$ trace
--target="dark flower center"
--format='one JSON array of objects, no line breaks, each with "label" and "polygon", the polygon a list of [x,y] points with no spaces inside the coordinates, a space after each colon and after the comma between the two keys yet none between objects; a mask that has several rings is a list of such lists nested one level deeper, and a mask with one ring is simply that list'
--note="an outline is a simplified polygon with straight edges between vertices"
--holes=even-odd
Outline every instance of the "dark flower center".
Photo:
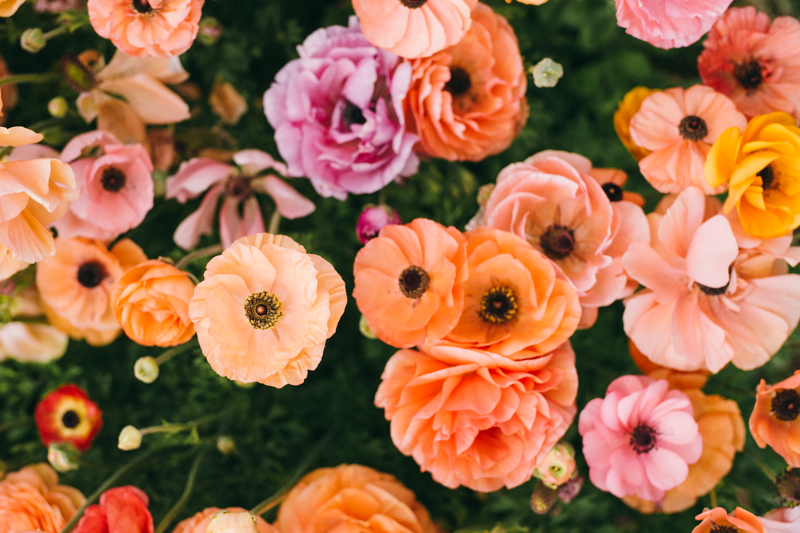
[{"label": "dark flower center", "polygon": [[399,287],[403,295],[409,298],[418,299],[426,292],[430,282],[430,278],[426,271],[417,266],[413,265],[405,269],[401,274],[398,281]]},{"label": "dark flower center", "polygon": [[506,286],[500,285],[491,288],[485,292],[481,299],[479,313],[482,319],[493,324],[503,324],[513,319],[516,315],[518,311],[518,304],[516,296],[512,289]]},{"label": "dark flower center", "polygon": [[62,422],[63,426],[67,428],[72,429],[78,426],[80,422],[80,417],[76,412],[72,410],[68,410],[63,414],[62,418]]},{"label": "dark flower center", "polygon": [[618,185],[610,182],[608,182],[604,184],[603,183],[602,188],[610,201],[615,202],[621,201],[623,198],[623,192],[622,188]]},{"label": "dark flower center", "polygon": [[648,452],[656,446],[656,431],[650,426],[643,424],[638,424],[630,434],[630,445],[637,454],[640,454]]},{"label": "dark flower center", "polygon": [[410,9],[414,9],[422,7],[427,1],[428,0],[400,0],[401,4]]},{"label": "dark flower center", "polygon": [[758,88],[763,83],[762,67],[758,60],[752,59],[746,62],[734,65],[733,73],[736,78],[742,87],[748,91],[752,91]]},{"label": "dark flower center", "polygon": [[354,124],[362,125],[367,121],[361,109],[357,106],[348,101],[343,112],[342,117],[345,126],[348,127]]},{"label": "dark flower center", "polygon": [[775,177],[773,167],[769,165],[756,174],[762,179],[762,190],[768,190],[773,186]]},{"label": "dark flower center", "polygon": [[729,283],[722,287],[716,288],[706,286],[699,283],[696,283],[697,286],[704,294],[712,296],[723,294],[727,291],[730,281]]},{"label": "dark flower center", "polygon": [[148,0],[133,0],[132,4],[134,9],[139,13],[144,14],[152,13],[153,9],[151,5],[150,7]]},{"label": "dark flower center", "polygon": [[265,291],[252,294],[247,298],[244,304],[245,315],[252,326],[256,329],[267,330],[274,326],[283,315],[280,309],[282,304],[275,295]]},{"label": "dark flower center", "polygon": [[121,169],[112,166],[104,169],[101,176],[101,183],[104,189],[110,192],[114,192],[115,193],[119,191],[125,186],[126,180],[126,174]]},{"label": "dark flower center", "polygon": [[554,260],[561,259],[568,256],[573,250],[575,246],[575,241],[573,231],[565,226],[557,225],[551,225],[540,238],[540,245],[545,255]]},{"label": "dark flower center", "polygon": [[94,288],[98,286],[107,275],[105,268],[99,261],[90,261],[81,265],[78,270],[77,279],[80,284],[87,288]]},{"label": "dark flower center", "polygon": [[230,196],[240,201],[243,201],[252,195],[252,190],[249,177],[240,175],[229,179],[226,185],[226,193]]},{"label": "dark flower center", "polygon": [[796,390],[790,389],[781,389],[776,394],[771,403],[771,412],[778,420],[787,422],[794,421],[800,414],[800,395]]},{"label": "dark flower center", "polygon": [[692,141],[699,141],[706,137],[708,133],[708,128],[706,122],[701,117],[694,115],[690,115],[683,118],[679,124],[678,128],[680,134],[684,139]]},{"label": "dark flower center", "polygon": [[469,73],[461,67],[450,67],[450,80],[448,80],[444,86],[444,90],[449,92],[454,96],[460,96],[468,92],[471,87],[471,79]]}]

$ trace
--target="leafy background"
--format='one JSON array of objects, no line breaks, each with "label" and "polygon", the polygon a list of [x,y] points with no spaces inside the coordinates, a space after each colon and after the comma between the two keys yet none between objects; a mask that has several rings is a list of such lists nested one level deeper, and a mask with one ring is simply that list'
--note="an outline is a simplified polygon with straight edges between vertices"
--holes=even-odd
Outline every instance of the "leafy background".
[{"label": "leafy background", "polygon": [[[489,494],[441,487],[393,447],[384,413],[372,404],[383,367],[395,349],[359,334],[359,314],[352,297],[336,334],[328,343],[322,362],[303,385],[279,390],[263,386],[244,389],[214,374],[197,348],[164,364],[159,379],[149,386],[133,378],[135,359],[163,351],[141,347],[123,337],[103,349],[72,341],[64,358],[48,365],[25,365],[9,361],[0,362],[0,426],[31,416],[38,399],[61,383],[74,382],[84,387],[104,412],[104,427],[80,470],[61,475],[61,481],[89,493],[138,453],[117,450],[118,432],[128,423],[140,428],[167,422],[183,422],[223,412],[225,416],[198,428],[203,442],[223,434],[233,437],[237,450],[226,457],[214,450],[202,461],[193,493],[179,519],[212,505],[252,507],[283,487],[322,439],[327,439],[310,467],[360,463],[394,475],[413,490],[445,531],[492,529],[496,524],[538,532],[657,532],[692,531],[695,515],[711,503],[703,497],[694,508],[678,515],[643,516],[587,482],[575,502],[546,516],[534,515],[528,504],[535,482]],[[638,166],[615,136],[611,116],[625,93],[637,84],[657,88],[698,83],[696,60],[701,44],[665,52],[628,36],[616,24],[612,0],[552,0],[540,7],[488,0],[515,27],[526,66],[548,57],[562,64],[566,73],[555,89],[539,89],[529,82],[530,117],[522,134],[506,152],[473,165],[426,160],[408,184],[388,186],[385,199],[407,221],[423,216],[461,228],[477,209],[476,194],[479,185],[492,182],[501,168],[546,148],[573,151],[591,158],[595,165],[620,167],[630,173],[629,187],[644,194],[650,211],[659,197],[638,174]],[[203,15],[216,17],[222,26],[221,38],[211,46],[198,42],[181,59],[203,96],[191,102],[193,118],[174,127],[183,160],[210,146],[225,149],[259,148],[278,155],[260,100],[279,69],[296,55],[295,46],[318,27],[346,23],[353,10],[348,0],[206,1]],[[352,292],[352,262],[360,246],[353,230],[362,206],[378,202],[378,195],[352,196],[345,202],[317,197],[308,182],[299,178],[291,183],[316,202],[317,211],[306,219],[282,222],[281,230],[333,263]],[[572,337],[580,380],[578,407],[603,394],[608,384],[621,374],[637,372],[629,358],[621,321],[622,303],[601,310],[597,325]],[[20,33],[28,27],[55,28],[56,15],[36,15],[27,3],[13,17],[0,21],[0,50],[14,73],[57,71],[60,54],[96,48],[110,60],[114,47],[87,27],[56,39],[35,56],[19,48]],[[759,449],[748,434],[746,450],[737,456],[732,471],[715,490],[719,504],[730,509],[740,504],[760,515],[775,506],[771,484],[762,468],[778,473],[785,465],[773,451]],[[161,452],[121,480],[121,484],[136,484],[148,493],[156,524],[179,498],[198,445]],[[59,93],[72,103],[78,94],[63,82],[20,86],[21,104],[9,114],[8,124],[37,126],[56,149],[74,135],[90,129],[74,112],[61,120],[50,120],[45,105]],[[800,347],[794,336],[766,367],[748,373],[729,367],[710,379],[705,391],[737,400],[746,420],[752,410],[757,380],[778,381],[800,367]],[[181,257],[170,236],[179,222],[198,206],[199,199],[185,205],[159,199],[143,224],[128,234],[151,256]],[[12,470],[47,457],[32,422],[0,434],[0,456]],[[224,127],[211,112],[206,97],[217,78],[233,83],[249,102],[250,109],[236,127]],[[770,15],[800,13],[794,0],[753,1]],[[143,449],[186,436],[146,436]],[[580,451],[580,438],[574,425],[565,437]],[[265,198],[262,206],[268,218],[272,205]],[[203,263],[192,264],[197,276],[202,275]],[[587,475],[586,464],[579,458],[580,473]],[[216,235],[200,243],[215,244]]]}]

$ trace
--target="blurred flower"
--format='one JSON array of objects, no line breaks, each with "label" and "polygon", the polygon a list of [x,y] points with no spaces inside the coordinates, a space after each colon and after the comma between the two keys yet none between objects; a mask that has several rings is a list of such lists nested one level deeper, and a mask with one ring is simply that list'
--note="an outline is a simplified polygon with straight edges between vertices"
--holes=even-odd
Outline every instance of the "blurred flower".
[{"label": "blurred flower", "polygon": [[748,118],[776,111],[786,112],[800,121],[800,56],[792,52],[800,47],[800,23],[797,19],[786,16],[778,17],[772,22],[767,14],[758,11],[752,6],[731,8],[715,23],[703,45],[705,49],[698,57],[698,69],[704,83],[731,98],[737,106]]},{"label": "blurred flower", "polygon": [[24,2],[26,0],[0,0],[0,17],[9,17],[13,15]]},{"label": "blurred flower", "polygon": [[[10,110],[15,108],[18,102],[18,92],[17,85],[13,83],[7,83],[0,86],[0,127],[6,122],[2,112],[3,108]],[[0,78],[4,78],[12,75],[2,55],[0,55]]]},{"label": "blurred flower", "polygon": [[11,359],[25,363],[47,363],[62,357],[67,349],[69,338],[66,334],[49,324],[45,323],[30,322],[24,319],[41,317],[44,313],[38,293],[34,287],[28,287],[15,296],[9,297],[10,307],[8,316],[9,322],[0,326],[0,360]]},{"label": "blurred flower", "polygon": [[773,386],[767,386],[765,380],[761,380],[756,390],[756,403],[749,420],[750,431],[759,447],[764,448],[769,445],[791,466],[796,468],[800,467],[800,415],[800,369],[791,376]]},{"label": "blurred flower", "polygon": [[383,228],[378,237],[371,240],[358,252],[353,266],[355,282],[353,296],[370,330],[382,341],[396,347],[411,347],[424,342],[436,342],[453,329],[463,311],[464,291],[460,284],[467,278],[466,241],[459,231],[452,227],[447,228],[429,219],[416,219],[405,225],[390,225]]},{"label": "blurred flower", "polygon": [[212,17],[203,17],[199,23],[198,40],[205,45],[212,45],[216,43],[222,33],[222,26],[216,18]]},{"label": "blurred flower", "polygon": [[174,234],[174,242],[187,251],[196,246],[201,235],[213,233],[212,227],[219,198],[224,197],[219,218],[221,243],[226,247],[239,238],[263,232],[265,228],[260,206],[255,193],[265,193],[272,199],[278,212],[288,219],[302,218],[315,210],[314,204],[274,174],[258,175],[271,168],[284,177],[288,173],[285,165],[275,160],[267,153],[257,150],[243,150],[232,155],[236,166],[201,157],[183,162],[175,175],[166,180],[166,198],[175,198],[182,204],[208,190],[198,209],[181,222]]},{"label": "blurred flower", "polygon": [[728,184],[730,188],[723,207],[726,213],[736,207],[741,224],[746,234],[765,239],[783,236],[800,225],[800,178],[798,174],[798,159],[800,155],[800,131],[794,118],[788,114],[777,112],[752,118],[743,131],[735,127],[725,130],[714,143],[705,163],[705,178],[712,187]]},{"label": "blurred flower", "polygon": [[[245,509],[237,507],[230,507],[225,509],[221,509],[216,507],[211,507],[205,509],[186,519],[178,523],[172,533],[207,533],[211,521],[213,516],[222,511],[233,513],[245,512]],[[258,533],[277,533],[276,529],[259,516],[255,516],[255,528]],[[219,531],[220,523],[218,522],[215,526],[214,531]]]},{"label": "blurred flower", "polygon": [[118,448],[125,451],[129,451],[137,449],[141,446],[142,434],[137,428],[131,425],[126,425],[121,431],[118,438]]},{"label": "blurred flower", "polygon": [[796,533],[800,528],[800,507],[794,507],[790,508],[784,508],[772,510],[759,519],[764,526],[767,533]]},{"label": "blurred flower", "polygon": [[396,0],[353,0],[353,7],[362,25],[366,38],[374,45],[405,58],[416,58],[429,56],[461,41],[471,24],[471,13],[477,5],[477,0],[406,0],[398,6]]},{"label": "blurred flower", "polygon": [[576,470],[575,455],[574,449],[568,442],[558,442],[537,466],[533,473],[534,477],[538,478],[547,486],[552,489],[562,485],[574,476]]},{"label": "blurred flower", "polygon": [[72,443],[79,451],[84,452],[91,447],[91,443],[99,432],[102,426],[102,412],[95,403],[91,401],[83,389],[73,384],[65,384],[50,392],[36,405],[35,417],[41,440],[44,445],[48,446],[52,443]]},{"label": "blurred flower", "polygon": [[451,160],[479,161],[489,156],[506,150],[513,140],[520,132],[529,114],[525,95],[527,80],[515,33],[508,21],[485,4],[478,3],[472,13],[473,23],[466,35],[456,44],[437,53],[431,57],[412,61],[411,85],[404,103],[410,130],[421,136],[417,151],[435,157]]},{"label": "blurred flower", "polygon": [[151,174],[153,166],[147,151],[140,144],[124,145],[110,133],[97,130],[78,135],[68,142],[61,154],[62,161],[70,163],[80,195],[70,206],[68,213],[54,224],[60,237],[81,237],[109,241],[140,224],[153,206],[154,188]]},{"label": "blurred flower", "polygon": [[376,206],[371,204],[364,207],[358,219],[356,226],[356,234],[360,242],[364,244],[376,237],[382,228],[388,225],[396,225],[403,224],[397,212],[387,205],[381,204]]},{"label": "blurred flower", "polygon": [[581,491],[584,479],[582,476],[574,476],[565,483],[558,487],[557,494],[559,499],[565,504],[569,504],[579,493]]},{"label": "blurred flower", "polygon": [[132,4],[129,0],[89,0],[87,5],[90,21],[97,34],[112,41],[117,48],[134,57],[169,57],[178,56],[188,50],[197,36],[204,0],[134,0]]},{"label": "blurred flower", "polygon": [[691,533],[726,533],[729,531],[733,531],[741,533],[773,533],[767,531],[759,518],[741,507],[737,507],[733,512],[727,513],[723,508],[717,507],[703,512],[696,517],[697,520],[702,520],[701,524],[693,529]]},{"label": "blurred flower", "polygon": [[120,328],[111,308],[111,295],[115,284],[128,269],[147,260],[141,248],[128,239],[121,239],[109,252],[101,242],[85,239],[70,239],[58,237],[56,241],[57,252],[55,256],[40,263],[36,271],[36,285],[39,291],[44,311],[51,323],[77,340],[84,339],[93,346],[105,346],[119,336]]},{"label": "blurred flower", "polygon": [[513,488],[529,480],[535,468],[564,434],[574,418],[576,407],[577,377],[574,352],[567,343],[542,357],[532,352],[504,357],[486,351],[442,345],[422,346],[418,350],[400,350],[387,362],[374,404],[385,409],[385,417],[391,421],[391,439],[401,452],[414,458],[423,471],[429,471],[435,481],[451,489],[463,485],[476,491],[491,492],[503,487]]},{"label": "blurred flower", "polygon": [[800,469],[792,468],[788,468],[776,477],[776,486],[779,498],[779,502],[782,506],[789,507],[797,507],[800,502]]},{"label": "blurred flower", "polygon": [[147,495],[138,488],[131,486],[124,486],[109,489],[100,496],[99,505],[92,505],[87,508],[75,527],[74,533],[154,533],[153,519],[147,507],[149,502]]},{"label": "blurred flower", "polygon": [[236,451],[236,447],[235,442],[230,436],[220,436],[216,442],[216,446],[219,452],[225,455],[229,455]]},{"label": "blurred flower", "polygon": [[688,46],[699,40],[712,26],[731,4],[732,0],[709,0],[700,4],[671,0],[615,0],[617,21],[619,26],[626,29],[627,33],[638,39],[648,42],[654,46],[665,49]]},{"label": "blurred flower", "polygon": [[[149,128],[147,134],[147,141],[148,149],[155,171],[167,173],[172,167],[178,156],[176,151],[175,138],[173,132],[168,129],[163,129]],[[162,182],[162,189],[160,193],[156,190],[156,196],[164,194]]]},{"label": "blurred flower", "polygon": [[137,379],[147,384],[153,383],[159,377],[159,365],[156,359],[150,356],[140,357],[135,363],[134,368],[134,374]]},{"label": "blurred flower", "polygon": [[86,6],[86,0],[36,0],[33,6],[33,10],[38,13],[47,12],[54,13],[64,11],[70,9],[84,9]]},{"label": "blurred flower", "polygon": [[52,117],[57,118],[62,118],[66,115],[69,110],[69,104],[63,96],[56,96],[49,101],[47,106],[48,112]]},{"label": "blurred flower", "polygon": [[76,447],[70,443],[51,443],[48,447],[48,452],[47,456],[49,464],[59,473],[63,473],[78,469],[80,465],[80,453]]},{"label": "blurred flower", "polygon": [[542,515],[547,514],[557,502],[557,490],[549,486],[543,482],[537,482],[531,497],[530,502],[531,509],[537,514]]},{"label": "blurred flower", "polygon": [[663,193],[679,193],[689,186],[699,187],[707,194],[718,194],[726,188],[723,184],[711,188],[706,181],[703,169],[707,155],[714,141],[729,127],[745,128],[747,120],[736,108],[733,102],[725,96],[704,85],[695,85],[685,90],[677,87],[654,93],[644,99],[639,110],[632,118],[629,125],[633,143],[651,152],[638,162],[643,175],[656,190]]},{"label": "blurred flower", "polygon": [[[402,105],[408,91],[412,66],[390,53],[370,45],[362,33],[357,18],[351,17],[347,28],[335,26],[320,29],[312,34],[298,47],[299,59],[292,60],[279,71],[271,87],[265,92],[263,100],[266,117],[275,131],[275,138],[280,154],[287,163],[289,175],[307,177],[321,196],[345,199],[348,193],[361,194],[376,192],[397,178],[415,174],[419,163],[412,149],[419,137],[407,131]],[[406,9],[395,0],[388,0],[400,10]],[[451,0],[430,0],[446,4]]]},{"label": "blurred flower", "polygon": [[660,501],[667,491],[676,487],[687,479],[690,464],[697,462],[702,453],[703,441],[694,418],[692,405],[685,392],[670,390],[667,380],[654,380],[648,377],[627,375],[616,379],[608,387],[605,398],[596,398],[589,402],[580,414],[579,431],[583,439],[583,453],[589,467],[589,477],[595,486],[620,498],[632,494],[650,501]]},{"label": "blurred flower", "polygon": [[551,58],[544,58],[531,68],[530,71],[534,81],[535,86],[541,88],[550,88],[555,87],[564,73],[562,65],[553,61]]},{"label": "blurred flower", "polygon": [[43,49],[47,44],[47,40],[44,35],[43,31],[39,28],[30,28],[23,31],[23,32],[20,38],[20,45],[22,49],[30,53],[37,53]]},{"label": "blurred flower", "polygon": [[623,100],[619,102],[618,107],[614,114],[613,121],[616,132],[621,141],[635,159],[639,161],[651,152],[650,151],[636,145],[631,138],[629,126],[632,118],[639,110],[644,99],[653,94],[659,92],[659,90],[646,88],[647,87],[637,86],[631,90],[624,96]]},{"label": "blurred flower", "polygon": [[426,510],[415,498],[414,494],[391,475],[382,473],[365,466],[344,464],[334,468],[320,468],[304,476],[288,493],[279,510],[274,526],[279,532],[304,533],[330,533],[348,530],[356,526],[361,533],[434,533],[434,527]]},{"label": "blurred flower", "polygon": [[0,523],[3,527],[3,531],[13,532],[29,530],[40,530],[50,533],[58,533],[76,513],[86,500],[79,490],[58,484],[58,475],[47,463],[37,463],[8,474],[0,482]]},{"label": "blurred flower", "polygon": [[207,526],[206,533],[258,533],[256,517],[246,510],[238,511],[221,510],[211,517]]},{"label": "blurred flower", "polygon": [[212,110],[222,121],[225,125],[236,125],[248,109],[247,102],[231,83],[217,79],[212,89],[209,100]]},{"label": "blurred flower", "polygon": [[335,332],[347,300],[344,282],[329,262],[318,256],[306,253],[305,249],[289,237],[262,233],[239,239],[220,255],[211,259],[206,268],[204,279],[196,288],[189,305],[189,314],[195,326],[201,349],[215,372],[225,377],[244,382],[258,382],[279,388],[287,384],[298,385],[304,381],[309,370],[314,370],[320,362],[326,342]]}]

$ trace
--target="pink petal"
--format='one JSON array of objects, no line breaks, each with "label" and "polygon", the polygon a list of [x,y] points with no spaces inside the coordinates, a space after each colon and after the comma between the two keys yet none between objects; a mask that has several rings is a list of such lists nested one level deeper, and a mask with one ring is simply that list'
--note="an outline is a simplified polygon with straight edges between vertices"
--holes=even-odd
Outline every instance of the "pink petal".
[{"label": "pink petal", "polygon": [[237,152],[233,157],[234,162],[241,167],[246,167],[246,173],[258,174],[260,172],[267,169],[273,169],[285,177],[289,174],[285,164],[274,159],[267,153],[259,150],[251,149]]},{"label": "pink petal", "polygon": [[166,180],[166,198],[176,198],[179,202],[183,203],[197,196],[214,184],[225,179],[231,173],[232,167],[214,160],[205,158],[194,158],[181,164],[177,173]]},{"label": "pink petal", "polygon": [[685,460],[674,452],[663,448],[657,447],[644,454],[641,457],[644,464],[646,474],[649,482],[655,487],[662,490],[669,490],[679,485],[685,480],[688,475],[688,466]]},{"label": "pink petal", "polygon": [[179,225],[174,234],[173,238],[176,244],[185,250],[190,250],[196,246],[201,235],[211,233],[218,200],[220,196],[224,191],[224,186],[220,185],[209,190],[198,209],[190,215]]},{"label": "pink petal", "polygon": [[727,219],[721,215],[716,215],[703,223],[697,230],[693,236],[686,255],[686,270],[690,277],[700,284],[713,288],[718,288],[726,286],[730,280],[729,268],[739,253],[739,248]]},{"label": "pink petal", "polygon": [[303,217],[312,213],[315,209],[314,203],[299,193],[292,187],[282,180],[274,176],[266,176],[252,181],[253,190],[257,190],[261,189],[272,197],[280,214],[287,219],[294,219]]}]

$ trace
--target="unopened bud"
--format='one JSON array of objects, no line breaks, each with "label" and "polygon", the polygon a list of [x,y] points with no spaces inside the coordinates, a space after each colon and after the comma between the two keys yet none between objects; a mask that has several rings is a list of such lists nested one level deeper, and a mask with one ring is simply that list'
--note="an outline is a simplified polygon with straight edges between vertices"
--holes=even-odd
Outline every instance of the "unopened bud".
[{"label": "unopened bud", "polygon": [[776,481],[777,488],[781,506],[786,507],[794,507],[800,505],[800,469],[788,468],[785,472],[779,475]]},{"label": "unopened bud", "polygon": [[228,455],[235,451],[235,443],[233,439],[229,436],[222,436],[217,439],[217,449],[224,455]]},{"label": "unopened bud", "polygon": [[52,443],[48,448],[47,458],[49,463],[57,472],[64,473],[69,471],[78,469],[80,464],[80,453],[75,446],[70,443]]},{"label": "unopened bud", "polygon": [[221,511],[211,517],[206,533],[257,533],[256,520],[254,516],[246,511],[235,512]]},{"label": "unopened bud", "polygon": [[366,206],[362,211],[357,222],[356,229],[356,233],[359,240],[362,244],[366,244],[370,240],[377,236],[382,228],[388,225],[392,225],[401,224],[402,222],[397,212],[386,204]]},{"label": "unopened bud", "polygon": [[23,32],[20,40],[20,44],[23,49],[31,53],[37,53],[46,46],[47,42],[41,29],[39,28],[29,28]]},{"label": "unopened bud", "polygon": [[558,497],[564,504],[570,503],[579,493],[582,487],[583,481],[583,477],[579,476],[575,476],[559,487],[557,491]]},{"label": "unopened bud", "polygon": [[548,88],[555,87],[564,73],[562,65],[549,58],[545,58],[530,69],[535,85],[540,88]]},{"label": "unopened bud", "polygon": [[141,432],[135,427],[130,425],[124,427],[120,433],[118,441],[118,448],[127,451],[137,449],[141,446],[142,436]]},{"label": "unopened bud", "polygon": [[574,448],[568,443],[562,442],[555,445],[540,463],[534,471],[534,476],[541,480],[549,487],[554,489],[565,483],[574,475],[576,468]]},{"label": "unopened bud", "polygon": [[557,494],[556,490],[550,488],[545,484],[541,482],[538,482],[531,497],[530,502],[532,510],[537,514],[546,514],[553,506],[556,502],[557,498]]},{"label": "unopened bud", "polygon": [[67,100],[62,96],[57,96],[49,101],[48,106],[48,111],[52,117],[57,118],[62,118],[68,113],[69,107]]},{"label": "unopened bud", "polygon": [[203,45],[212,45],[218,40],[222,32],[222,28],[218,20],[213,17],[205,17],[200,21],[197,38]]},{"label": "unopened bud", "polygon": [[370,328],[366,321],[366,318],[362,315],[359,322],[359,329],[362,335],[367,338],[373,340],[378,338],[375,334]]},{"label": "unopened bud", "polygon": [[152,383],[159,377],[159,365],[155,358],[148,355],[137,360],[134,366],[134,374],[137,379],[148,384]]}]

